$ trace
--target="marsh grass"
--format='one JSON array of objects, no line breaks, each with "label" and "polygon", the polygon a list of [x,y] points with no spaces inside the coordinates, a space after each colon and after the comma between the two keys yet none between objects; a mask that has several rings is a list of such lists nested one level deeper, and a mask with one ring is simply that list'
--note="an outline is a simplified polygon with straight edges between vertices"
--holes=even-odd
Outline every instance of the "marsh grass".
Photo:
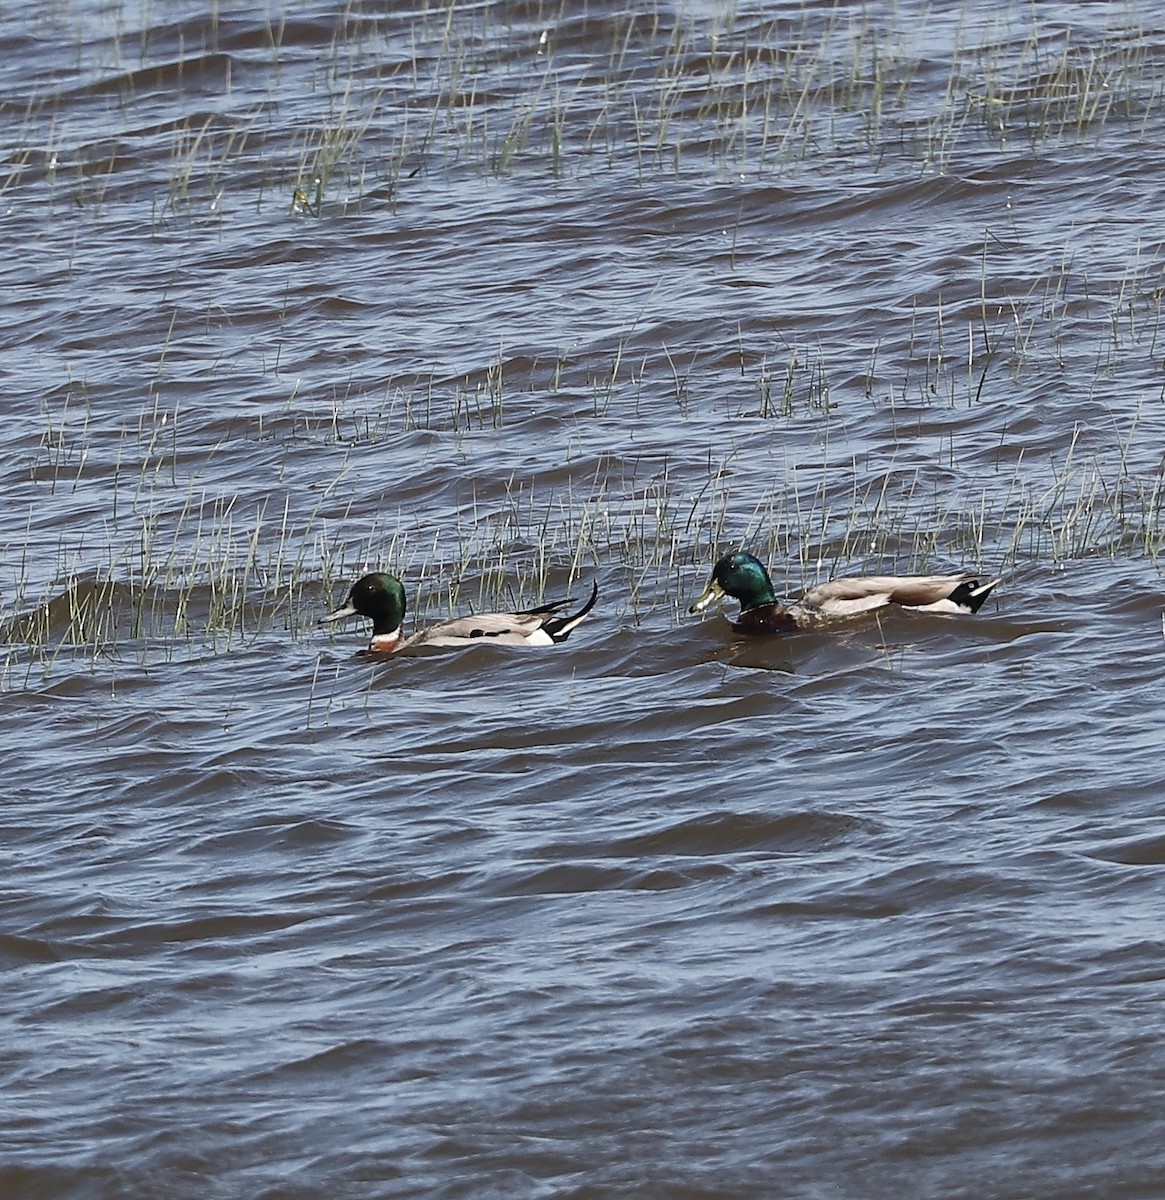
[{"label": "marsh grass", "polygon": [[[525,5],[423,5],[398,16],[352,3],[335,18],[333,36],[297,98],[294,122],[270,120],[277,94],[258,107],[244,85],[245,103],[228,112],[198,113],[172,126],[169,164],[152,204],[155,222],[224,211],[233,201],[266,202],[315,216],[357,208],[369,198],[396,204],[403,183],[419,174],[457,176],[545,173],[558,178],[628,170],[640,181],[667,175],[768,175],[862,163],[940,172],[996,154],[1011,141],[1033,148],[1098,137],[1114,123],[1144,137],[1165,90],[1165,64],[1131,9],[1116,5],[1104,26],[1086,35],[1042,19],[1040,9],[1012,5],[994,16],[930,13],[924,22],[893,6],[881,13],[816,7],[770,15],[726,4],[698,12],[661,4],[610,14],[560,2]],[[76,206],[99,210],[120,199],[117,184],[133,143],[118,136],[72,139],[58,128],[51,99],[33,96],[20,114],[11,151],[0,169],[0,199],[24,182],[46,179]],[[92,59],[76,65],[119,126],[132,138],[135,106],[149,104],[155,89],[226,70],[221,89],[230,95],[234,70],[253,75],[261,64],[233,63],[221,50],[216,23],[199,22],[175,43],[156,52],[114,30]],[[271,88],[305,52],[278,6],[264,18]],[[932,57],[938,29],[950,46],[947,60]]]},{"label": "marsh grass", "polygon": [[[3,587],[4,686],[23,686],[60,660],[128,658],[144,663],[227,652],[276,633],[312,637],[316,619],[363,570],[389,567],[406,579],[416,620],[501,606],[521,609],[597,574],[613,619],[648,623],[667,611],[676,620],[696,581],[722,551],[745,544],[784,568],[786,591],[837,573],[977,568],[1006,573],[1028,563],[1123,555],[1159,560],[1165,538],[1165,463],[1140,437],[1141,412],[1123,423],[1106,409],[1040,462],[1003,427],[991,458],[958,414],[998,404],[1010,387],[1041,379],[1049,364],[1087,360],[1093,377],[1133,367],[1145,378],[1158,371],[1162,267],[1138,256],[1104,293],[1078,273],[1065,250],[1022,295],[995,295],[986,241],[979,295],[974,304],[917,307],[899,346],[886,339],[869,348],[864,367],[835,383],[830,365],[843,355],[822,344],[738,342],[734,353],[707,362],[698,351],[644,353],[628,368],[623,338],[607,363],[564,351],[543,361],[507,356],[504,338],[475,371],[454,378],[400,377],[369,394],[347,384],[313,406],[295,387],[284,412],[221,425],[211,458],[226,463],[261,447],[275,478],[295,478],[298,455],[330,455],[336,474],[306,508],[278,488],[256,503],[209,491],[199,480],[207,459],[177,401],[166,401],[162,371],[171,334],[167,332],[144,408],[116,432],[94,423],[95,397],[82,381],[61,388],[42,408],[43,429],[29,469],[29,487],[59,502],[85,502],[96,486],[109,501],[103,541],[61,533],[54,552],[33,555],[35,504]],[[422,434],[461,454],[521,433],[526,423],[573,395],[577,464],[489,481],[424,518],[390,504],[357,512],[342,497],[362,457]],[[726,415],[737,424],[732,449],[697,460],[671,450],[619,457],[591,452],[592,432],[649,418],[698,423],[709,415],[699,396],[732,394],[741,398]],[[751,453],[770,453],[774,430],[793,444],[759,496],[736,482]],[[861,460],[847,450],[850,425],[875,420],[889,437],[883,463],[861,433]],[[601,404],[584,398],[600,386]]]},{"label": "marsh grass", "polygon": [[[746,544],[784,567],[788,591],[831,573],[975,566],[1006,573],[1029,561],[1162,554],[1162,467],[1132,422],[1123,430],[1097,400],[1095,425],[1077,425],[1067,445],[1028,447],[1010,428],[1009,388],[1029,396],[1040,373],[1070,370],[1096,388],[1119,371],[1137,378],[1143,405],[1159,403],[1165,270],[1153,251],[1089,277],[1067,246],[1048,261],[1023,260],[1020,290],[995,284],[997,262],[1015,253],[1005,228],[984,233],[978,295],[916,300],[908,331],[889,325],[874,345],[831,344],[824,335],[739,336],[735,354],[650,340],[642,314],[626,321],[612,349],[582,352],[583,334],[540,360],[508,352],[505,333],[484,339],[473,370],[338,381],[323,395],[296,380],[282,409],[215,425],[210,445],[199,442],[167,375],[178,309],[164,315],[146,397],[138,414],[111,428],[83,379],[46,398],[28,476],[28,518],[4,558],[2,687],[27,686],[66,655],[72,664],[127,657],[141,663],[227,652],[270,636],[315,637],[315,620],[362,570],[383,566],[404,576],[418,620],[468,609],[530,606],[597,573],[613,621],[674,619],[719,552]],[[620,186],[851,169],[919,174],[991,165],[1014,151],[1147,135],[1160,111],[1165,60],[1123,6],[1088,36],[1042,22],[1039,8],[1013,6],[992,17],[932,14],[951,52],[937,59],[909,15],[814,7],[772,16],[731,5],[603,11],[562,3],[459,5],[424,2],[406,17],[352,3],[337,16],[327,49],[298,44],[277,10],[265,17],[262,69],[278,77],[306,57],[290,119],[277,120],[276,92],[236,105],[226,85],[213,112],[203,108],[153,130],[163,155],[141,152],[141,112],[197,65],[223,70],[213,21],[170,49],[161,65],[119,28],[76,73],[95,101],[84,129],[59,124],[53,96],[32,95],[9,116],[13,142],[0,169],[0,200],[15,208],[41,203],[98,220],[147,196],[155,233],[184,218],[229,222],[242,202],[297,232],[373,203],[399,204],[408,188],[547,176],[563,189],[609,171]],[[350,478],[376,453],[416,439],[453,455],[494,448],[548,413],[567,430],[565,460],[552,471],[504,469],[420,512],[343,500]],[[244,501],[207,479],[258,447],[276,485]],[[333,478],[306,502],[284,487],[301,453],[327,456]],[[36,519],[43,497],[90,520],[46,550]],[[696,450],[652,448],[652,424],[698,429]],[[993,436],[942,421],[943,411],[975,414],[996,405]],[[774,454],[774,444],[790,447],[759,489],[744,459]],[[634,428],[643,450],[613,454],[603,432]],[[705,451],[710,395],[727,436]],[[847,431],[861,425],[863,453],[847,452]]]},{"label": "marsh grass", "polygon": [[[1057,563],[1094,556],[1138,556],[1157,563],[1165,545],[1165,460],[1146,472],[1135,419],[1099,449],[1085,449],[1090,432],[1080,428],[1044,471],[1032,471],[1022,451],[987,477],[961,466],[953,432],[944,466],[963,482],[952,489],[935,478],[934,465],[874,470],[843,457],[845,413],[815,408],[786,418],[819,422],[821,462],[788,462],[763,495],[748,499],[734,490],[738,453],[697,466],[662,453],[631,460],[597,459],[591,473],[543,482],[513,475],[470,495],[430,526],[405,519],[389,507],[355,516],[329,487],[309,512],[293,513],[291,499],[247,507],[233,497],[201,495],[159,467],[182,456],[160,433],[177,427],[151,407],[137,424],[138,475],[127,474],[120,515],[109,523],[103,548],[62,536],[52,560],[28,556],[33,518],[5,588],[3,687],[25,687],[48,675],[62,660],[96,669],[104,659],[147,664],[227,653],[275,635],[314,638],[316,621],[364,570],[390,568],[405,579],[418,623],[457,612],[528,607],[598,576],[611,620],[638,623],[678,616],[715,557],[734,546],[750,546],[772,563],[786,593],[839,572],[945,570],[957,565],[1007,574],[1030,561]],[[76,467],[90,456],[84,416],[71,434],[65,416],[47,414],[36,486],[84,493],[87,483]],[[316,430],[378,428],[382,421],[335,411]],[[752,429],[762,432],[780,417],[753,416]]]}]

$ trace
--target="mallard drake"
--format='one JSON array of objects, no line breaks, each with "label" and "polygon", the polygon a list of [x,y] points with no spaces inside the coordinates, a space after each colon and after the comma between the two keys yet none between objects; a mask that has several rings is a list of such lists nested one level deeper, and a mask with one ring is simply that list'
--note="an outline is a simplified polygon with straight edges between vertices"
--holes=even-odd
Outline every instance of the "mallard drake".
[{"label": "mallard drake", "polygon": [[342,620],[352,616],[368,617],[373,623],[373,634],[368,650],[372,653],[394,653],[419,646],[454,647],[478,645],[485,641],[501,644],[547,646],[564,641],[596,604],[598,593],[597,581],[593,586],[591,597],[577,612],[568,615],[559,613],[571,600],[562,599],[519,613],[485,613],[440,622],[404,638],[401,631],[407,605],[404,588],[400,580],[390,574],[376,572],[364,575],[351,586],[345,605],[321,618],[321,624]]},{"label": "mallard drake", "polygon": [[726,555],[717,562],[705,591],[690,607],[689,613],[700,612],[725,595],[738,599],[742,609],[731,627],[742,633],[766,634],[810,627],[825,620],[853,616],[892,605],[923,611],[950,613],[976,613],[1000,579],[983,582],[973,574],[918,576],[870,576],[837,579],[808,589],[800,599],[787,606],[778,602],[768,572],[754,555],[741,552]]}]

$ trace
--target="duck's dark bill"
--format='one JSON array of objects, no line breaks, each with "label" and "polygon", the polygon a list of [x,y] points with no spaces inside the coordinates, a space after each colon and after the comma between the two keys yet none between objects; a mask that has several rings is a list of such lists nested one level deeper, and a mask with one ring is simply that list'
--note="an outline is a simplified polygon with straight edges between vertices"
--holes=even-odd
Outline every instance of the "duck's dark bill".
[{"label": "duck's dark bill", "polygon": [[329,623],[344,619],[358,614],[356,608],[350,603],[343,607],[332,612],[324,616],[319,619],[319,624]]}]

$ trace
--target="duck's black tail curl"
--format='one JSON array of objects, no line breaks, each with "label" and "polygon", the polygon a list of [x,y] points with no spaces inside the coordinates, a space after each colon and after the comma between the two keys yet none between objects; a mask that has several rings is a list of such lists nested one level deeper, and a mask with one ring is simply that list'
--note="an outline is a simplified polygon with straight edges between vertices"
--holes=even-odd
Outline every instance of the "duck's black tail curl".
[{"label": "duck's black tail curl", "polygon": [[[565,642],[569,635],[594,607],[598,597],[597,579],[593,584],[591,596],[584,606],[573,615],[549,616],[542,627],[554,643]],[[531,611],[553,611],[570,601],[560,601]]]},{"label": "duck's black tail curl", "polygon": [[969,613],[976,613],[980,609],[992,590],[1001,582],[1001,577],[984,583],[977,579],[967,580],[959,584],[947,597],[950,601]]}]

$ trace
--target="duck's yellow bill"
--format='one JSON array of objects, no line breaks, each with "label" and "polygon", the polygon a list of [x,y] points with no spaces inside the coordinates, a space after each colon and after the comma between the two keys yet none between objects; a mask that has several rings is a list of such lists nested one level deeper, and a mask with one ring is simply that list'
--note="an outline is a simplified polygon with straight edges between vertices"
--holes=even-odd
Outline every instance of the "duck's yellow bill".
[{"label": "duck's yellow bill", "polygon": [[723,589],[715,580],[711,580],[702,594],[690,607],[688,611],[692,614],[701,612],[714,602],[722,598],[726,594]]}]

